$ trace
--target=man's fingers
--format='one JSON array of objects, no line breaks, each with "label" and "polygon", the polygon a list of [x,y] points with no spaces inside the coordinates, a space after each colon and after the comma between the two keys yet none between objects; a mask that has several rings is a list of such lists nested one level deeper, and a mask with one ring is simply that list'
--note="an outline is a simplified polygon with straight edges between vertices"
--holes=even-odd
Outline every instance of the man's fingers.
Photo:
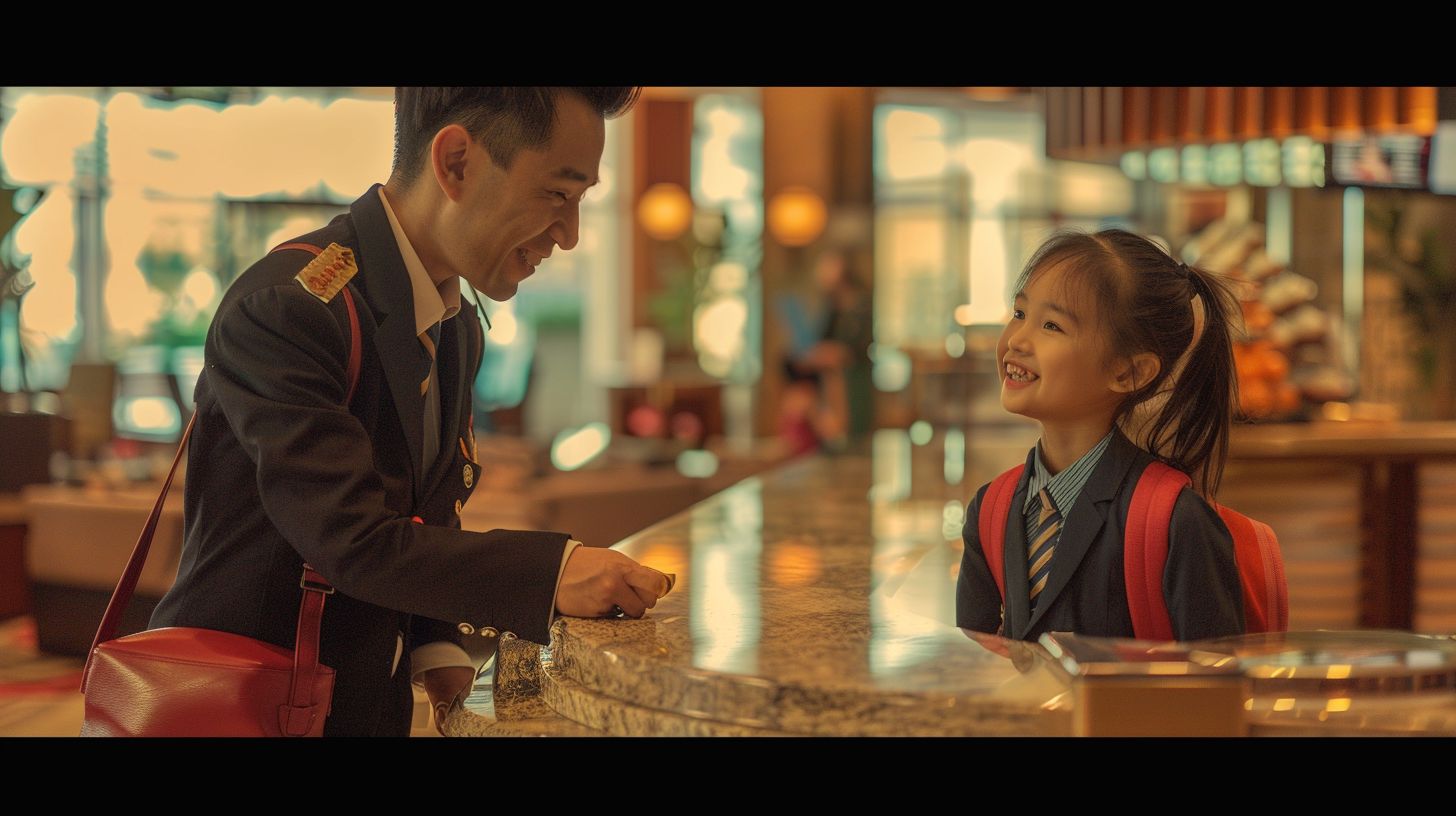
[{"label": "man's fingers", "polygon": [[636,595],[638,600],[647,608],[655,607],[658,597],[655,591],[651,589],[637,587],[629,584],[630,587]]},{"label": "man's fingers", "polygon": [[643,592],[650,593],[651,599],[654,603],[648,603],[652,607],[657,599],[667,594],[672,588],[674,581],[666,574],[652,568],[641,565],[637,565],[634,569],[629,570],[625,576],[626,581],[645,602],[649,596]]},{"label": "man's fingers", "polygon": [[673,588],[675,577],[637,563],[628,556],[614,550],[577,547],[567,559],[557,597],[557,609],[561,614],[585,617],[621,617],[640,618]]},{"label": "man's fingers", "polygon": [[638,564],[624,573],[623,579],[636,596],[614,606],[613,614],[622,617],[640,618],[649,609],[655,607],[658,600],[670,591],[675,581],[675,576],[670,576],[655,569]]},{"label": "man's fingers", "polygon": [[622,617],[638,619],[644,615],[649,605],[635,597],[633,598],[624,598],[621,603],[615,604],[605,617]]}]

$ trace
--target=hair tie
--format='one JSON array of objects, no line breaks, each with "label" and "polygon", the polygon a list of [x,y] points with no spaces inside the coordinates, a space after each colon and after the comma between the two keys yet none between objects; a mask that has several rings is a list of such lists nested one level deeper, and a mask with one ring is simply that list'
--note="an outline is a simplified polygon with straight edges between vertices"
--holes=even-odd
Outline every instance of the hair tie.
[{"label": "hair tie", "polygon": [[1187,264],[1180,262],[1175,269],[1175,274],[1182,279],[1188,279],[1190,274],[1190,270]]}]

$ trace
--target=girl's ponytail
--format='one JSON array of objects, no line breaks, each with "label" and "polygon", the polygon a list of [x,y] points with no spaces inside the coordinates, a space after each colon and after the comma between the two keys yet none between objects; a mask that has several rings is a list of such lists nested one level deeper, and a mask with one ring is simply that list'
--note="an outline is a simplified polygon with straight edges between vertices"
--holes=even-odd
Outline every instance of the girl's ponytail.
[{"label": "girl's ponytail", "polygon": [[1196,296],[1201,303],[1203,316],[1201,329],[1173,376],[1172,387],[1149,427],[1146,444],[1167,463],[1189,474],[1198,490],[1211,501],[1217,492],[1228,450],[1229,434],[1237,404],[1237,383],[1232,353],[1232,321],[1239,312],[1236,297],[1226,282],[1214,273],[1179,262],[1173,274],[1187,278],[1189,300]]}]

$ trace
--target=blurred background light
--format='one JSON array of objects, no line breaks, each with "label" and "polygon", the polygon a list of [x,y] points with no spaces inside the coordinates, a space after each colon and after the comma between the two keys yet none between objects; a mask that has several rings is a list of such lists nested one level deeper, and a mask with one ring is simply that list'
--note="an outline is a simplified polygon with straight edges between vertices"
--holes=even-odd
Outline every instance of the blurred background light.
[{"label": "blurred background light", "polygon": [[824,230],[828,221],[827,207],[823,199],[812,189],[800,186],[789,186],[776,194],[768,201],[766,217],[768,230],[781,244],[792,247],[801,247],[812,243]]},{"label": "blurred background light", "polygon": [[711,451],[699,449],[683,450],[676,458],[676,466],[679,473],[690,478],[708,478],[716,474],[719,467],[719,458]]},{"label": "blurred background light", "polygon": [[898,392],[903,390],[909,385],[914,366],[909,356],[899,349],[876,344],[871,347],[873,364],[872,379],[877,389],[887,392]]},{"label": "blurred background light", "polygon": [[682,236],[692,224],[693,212],[693,203],[686,190],[676,184],[664,182],[652,185],[642,194],[637,207],[638,221],[649,236],[660,241],[672,241]]},{"label": "blurred background light", "polygon": [[606,449],[611,439],[611,432],[607,425],[601,422],[594,422],[576,430],[568,429],[558,433],[551,447],[551,460],[554,466],[563,471],[575,470],[592,461]]}]

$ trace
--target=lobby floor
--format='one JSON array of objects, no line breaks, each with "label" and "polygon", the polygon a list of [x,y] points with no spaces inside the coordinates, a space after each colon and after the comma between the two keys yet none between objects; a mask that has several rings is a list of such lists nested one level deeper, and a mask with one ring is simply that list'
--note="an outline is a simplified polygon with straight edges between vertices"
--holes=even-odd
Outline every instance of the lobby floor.
[{"label": "lobby floor", "polygon": [[83,700],[78,688],[84,661],[78,658],[45,655],[36,650],[34,620],[28,615],[22,615],[0,622],[0,737],[58,737],[75,736],[79,733],[83,716]]}]

